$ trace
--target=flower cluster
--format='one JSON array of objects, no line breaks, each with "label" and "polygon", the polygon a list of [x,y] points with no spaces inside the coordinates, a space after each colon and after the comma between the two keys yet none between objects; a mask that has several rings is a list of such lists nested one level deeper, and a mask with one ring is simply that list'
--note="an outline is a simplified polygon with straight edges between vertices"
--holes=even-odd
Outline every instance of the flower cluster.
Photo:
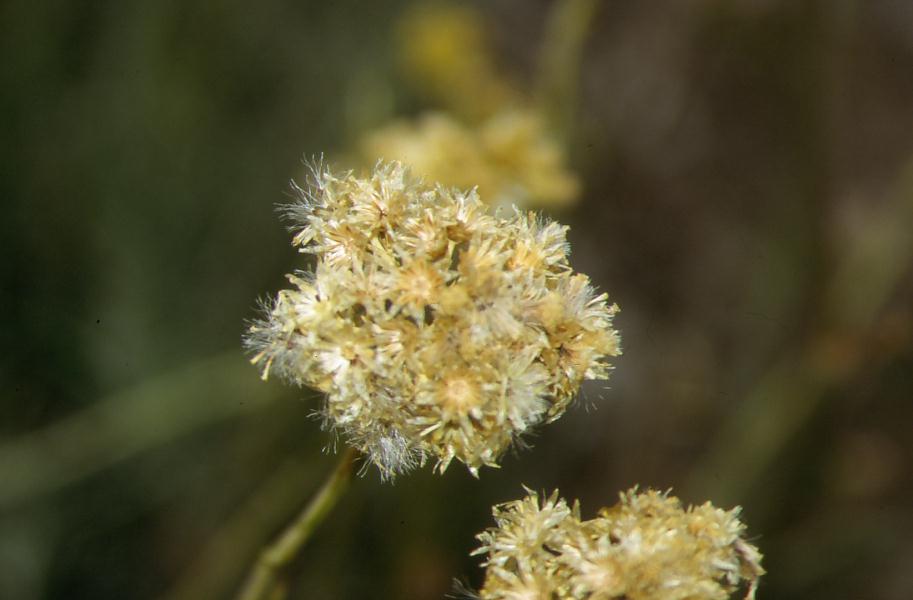
[{"label": "flower cluster", "polygon": [[563,148],[547,133],[544,120],[537,111],[512,109],[503,111],[473,127],[466,126],[444,113],[427,114],[414,123],[400,122],[375,131],[365,138],[361,145],[364,156],[404,161],[417,174],[450,186],[461,188],[477,187],[481,197],[489,205],[506,207],[514,204],[525,207],[558,208],[567,206],[577,198],[579,186],[576,176],[566,168]]},{"label": "flower cluster", "polygon": [[391,476],[433,457],[442,471],[456,458],[475,474],[481,465],[493,466],[506,448],[531,427],[560,418],[585,379],[606,379],[609,369],[606,358],[619,354],[619,338],[611,323],[617,308],[595,293],[587,277],[571,272],[564,226],[518,211],[509,219],[492,215],[474,191],[465,192],[423,182],[398,163],[380,163],[368,179],[320,171],[288,212],[295,224],[294,244],[317,259],[315,269],[288,277],[295,287],[280,292],[263,319],[250,328],[246,341],[265,377],[271,373],[325,392],[325,421],[378,466],[383,476]]},{"label": "flower cluster", "polygon": [[745,528],[738,518],[739,508],[726,512],[707,503],[684,510],[677,498],[654,491],[639,493],[634,489],[621,493],[620,502],[613,507],[601,510],[595,519],[581,520],[577,502],[571,507],[555,493],[541,502],[537,494],[530,492],[526,498],[495,506],[493,512],[497,527],[478,535],[482,545],[474,554],[487,554],[485,582],[479,596],[484,600],[617,600],[724,600],[742,586],[747,589],[746,598],[753,598],[758,579],[763,573],[760,552],[743,538]]}]

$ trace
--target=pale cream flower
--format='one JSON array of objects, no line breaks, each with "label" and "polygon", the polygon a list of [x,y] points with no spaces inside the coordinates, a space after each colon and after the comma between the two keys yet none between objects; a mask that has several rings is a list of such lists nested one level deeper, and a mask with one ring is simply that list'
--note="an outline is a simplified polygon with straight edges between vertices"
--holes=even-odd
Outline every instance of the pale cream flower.
[{"label": "pale cream flower", "polygon": [[279,293],[263,320],[251,326],[246,341],[265,377],[271,373],[326,393],[323,413],[327,422],[390,477],[434,457],[441,472],[456,458],[475,474],[481,465],[496,466],[501,455],[518,437],[541,424],[560,417],[586,379],[606,379],[609,371],[608,358],[620,354],[618,333],[611,326],[617,308],[595,292],[586,277],[571,271],[564,227],[518,211],[507,219],[490,213],[475,191],[465,192],[421,181],[399,163],[379,163],[370,177],[334,176],[328,171],[317,171],[313,184],[288,211],[295,224],[294,244],[317,259],[314,271],[289,277],[293,287]]},{"label": "pale cream flower", "polygon": [[619,504],[601,511],[595,519],[582,521],[576,503],[572,509],[556,493],[541,502],[537,494],[530,492],[525,498],[495,506],[493,512],[497,526],[478,535],[482,545],[474,554],[485,554],[486,577],[479,597],[483,600],[504,600],[521,597],[562,600],[725,600],[742,587],[746,598],[753,598],[758,580],[764,572],[759,551],[744,539],[745,527],[738,518],[739,509],[724,511],[707,504],[683,509],[677,498],[650,490],[640,493],[633,489],[622,494]]}]

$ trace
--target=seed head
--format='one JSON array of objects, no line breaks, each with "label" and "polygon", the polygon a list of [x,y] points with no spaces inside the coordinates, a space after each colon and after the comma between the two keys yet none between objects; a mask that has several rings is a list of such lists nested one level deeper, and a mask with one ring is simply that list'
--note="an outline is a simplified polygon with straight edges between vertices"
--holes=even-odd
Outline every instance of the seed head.
[{"label": "seed head", "polygon": [[510,600],[522,598],[560,600],[725,600],[742,586],[746,588],[746,598],[753,598],[759,577],[764,573],[759,550],[743,539],[745,527],[738,519],[739,509],[724,511],[709,504],[683,509],[677,498],[650,490],[640,493],[633,489],[622,493],[618,505],[601,510],[596,518],[582,522],[577,503],[571,508],[555,493],[540,502],[538,495],[528,491],[527,498],[494,506],[493,513],[497,526],[478,535],[482,545],[474,554],[486,554],[486,577],[479,597],[483,600]]},{"label": "seed head", "polygon": [[378,466],[383,476],[392,476],[434,457],[441,472],[456,458],[475,474],[481,465],[495,466],[505,449],[531,428],[561,416],[585,379],[606,379],[610,368],[606,358],[620,354],[619,338],[611,323],[617,307],[607,304],[605,294],[597,295],[585,276],[571,272],[564,226],[518,211],[509,219],[490,214],[475,191],[464,192],[416,180],[400,163],[379,163],[369,179],[318,171],[309,189],[299,189],[300,199],[287,211],[294,222],[294,246],[317,257],[313,271],[288,276],[293,288],[280,291],[262,319],[251,326],[245,340],[265,378],[274,373],[291,382],[323,391],[325,424],[338,431]]}]

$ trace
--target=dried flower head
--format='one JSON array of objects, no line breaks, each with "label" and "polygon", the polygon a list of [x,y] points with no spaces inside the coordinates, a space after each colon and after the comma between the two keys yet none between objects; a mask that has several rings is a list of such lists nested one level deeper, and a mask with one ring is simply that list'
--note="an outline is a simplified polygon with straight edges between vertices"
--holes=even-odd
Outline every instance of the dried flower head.
[{"label": "dried flower head", "polygon": [[474,554],[487,554],[485,582],[479,596],[483,600],[618,600],[726,600],[742,586],[746,589],[746,598],[753,598],[758,580],[763,573],[760,551],[744,539],[745,527],[738,518],[739,508],[727,512],[709,504],[684,509],[677,498],[651,490],[641,493],[633,489],[620,494],[620,502],[613,507],[601,510],[596,518],[582,522],[577,502],[571,508],[556,493],[541,501],[532,491],[523,499],[494,506],[493,513],[497,526],[478,535],[482,545]]},{"label": "dried flower head", "polygon": [[502,452],[531,427],[560,418],[584,379],[606,379],[609,369],[606,358],[619,354],[619,339],[611,324],[617,308],[606,303],[606,294],[596,295],[586,276],[571,272],[564,226],[518,211],[506,220],[490,213],[474,191],[464,192],[416,180],[400,163],[380,163],[368,179],[322,171],[288,211],[295,224],[294,245],[318,258],[313,271],[289,276],[294,288],[281,291],[263,320],[250,327],[246,341],[265,377],[272,373],[325,392],[325,422],[373,460],[384,476],[391,476],[433,457],[442,471],[456,458],[475,474],[481,465],[495,466]]},{"label": "dried flower head", "polygon": [[363,156],[399,160],[409,165],[415,173],[434,181],[463,189],[476,187],[482,199],[489,205],[507,207],[514,205],[533,208],[562,208],[576,200],[579,190],[579,183],[575,175],[566,168],[563,148],[547,133],[544,121],[539,111],[513,109],[503,111],[474,127],[467,127],[445,113],[426,114],[415,122],[399,122],[373,132],[361,142]]}]

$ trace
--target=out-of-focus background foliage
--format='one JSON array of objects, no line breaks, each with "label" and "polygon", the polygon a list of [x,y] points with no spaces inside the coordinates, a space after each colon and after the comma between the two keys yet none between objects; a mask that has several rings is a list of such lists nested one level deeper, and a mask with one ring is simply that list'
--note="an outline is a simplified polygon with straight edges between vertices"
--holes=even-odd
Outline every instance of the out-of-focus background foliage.
[{"label": "out-of-focus background foliage", "polygon": [[[441,599],[456,576],[480,584],[473,535],[490,524],[490,505],[521,495],[520,483],[580,498],[587,517],[632,484],[674,489],[685,501],[743,506],[751,537],[767,556],[760,598],[905,600],[913,596],[913,4],[904,0],[602,0],[584,26],[579,62],[565,63],[560,131],[582,188],[578,203],[554,215],[571,226],[572,262],[619,303],[624,350],[609,386],[589,386],[574,410],[476,481],[457,465],[440,477],[425,469],[386,485],[369,469],[294,563],[289,597]],[[319,400],[307,391],[261,383],[239,350],[243,321],[254,316],[255,300],[281,288],[284,274],[303,265],[273,207],[286,200],[286,180],[303,177],[302,156],[345,162],[362,135],[392,119],[448,107],[439,87],[422,87],[403,52],[418,52],[402,22],[417,8],[405,0],[216,2],[11,0],[0,6],[0,248],[0,390],[0,597],[14,599],[228,598],[260,548],[313,492],[335,461],[320,451],[333,442],[310,415]],[[552,60],[556,3],[543,0],[461,2],[485,26],[478,32],[509,93],[534,97]],[[454,98],[476,98],[471,79],[452,89]]]}]

